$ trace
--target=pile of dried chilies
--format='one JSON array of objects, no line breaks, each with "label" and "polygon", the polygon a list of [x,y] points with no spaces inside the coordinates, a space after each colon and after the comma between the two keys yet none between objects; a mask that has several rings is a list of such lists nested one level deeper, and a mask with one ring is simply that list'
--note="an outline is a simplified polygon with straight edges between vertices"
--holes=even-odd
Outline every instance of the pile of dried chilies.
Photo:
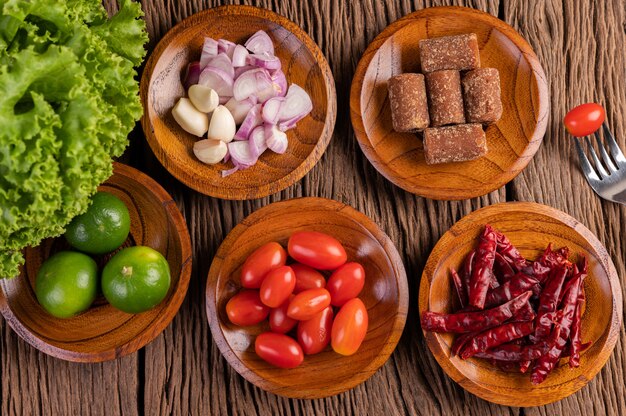
[{"label": "pile of dried chilies", "polygon": [[562,358],[569,357],[569,367],[579,367],[580,352],[589,347],[590,343],[581,344],[581,318],[585,295],[583,282],[587,274],[587,260],[583,256],[577,265],[568,260],[569,250],[565,247],[554,251],[550,245],[536,261],[525,260],[504,234],[486,225],[476,249],[466,257],[461,274],[451,268],[452,283],[462,309],[450,315],[427,311],[422,316],[421,322],[423,330],[458,334],[452,346],[452,353],[464,359],[475,357],[489,360],[505,371],[520,371],[525,374],[531,367],[531,380],[533,384],[541,384]]}]

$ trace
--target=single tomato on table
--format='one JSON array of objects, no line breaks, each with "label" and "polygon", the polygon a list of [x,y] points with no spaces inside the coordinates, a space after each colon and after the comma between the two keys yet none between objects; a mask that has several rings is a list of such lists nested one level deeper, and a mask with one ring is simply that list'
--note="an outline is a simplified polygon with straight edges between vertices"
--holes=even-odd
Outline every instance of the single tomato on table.
[{"label": "single tomato on table", "polygon": [[290,266],[294,272],[296,277],[296,282],[293,293],[297,294],[305,290],[319,288],[324,288],[326,284],[326,281],[323,275],[316,270],[308,266],[299,263],[295,263]]},{"label": "single tomato on table", "polygon": [[267,362],[278,367],[289,369],[296,367],[301,364],[304,358],[302,349],[296,341],[287,335],[269,332],[258,335],[255,341],[255,351],[257,355]]},{"label": "single tomato on table", "polygon": [[576,137],[583,137],[592,134],[600,128],[605,119],[605,111],[603,107],[595,103],[587,103],[578,106],[570,110],[563,119],[564,125],[570,134]]},{"label": "single tomato on table", "polygon": [[291,267],[287,266],[282,266],[269,272],[263,280],[260,289],[260,297],[262,302],[266,305],[272,308],[279,307],[292,293],[296,283],[296,277]]},{"label": "single tomato on table", "polygon": [[267,318],[270,308],[263,304],[261,301],[258,290],[246,290],[244,289],[232,297],[228,302],[226,306],[227,315],[231,323],[240,326],[248,326],[255,325]]},{"label": "single tomato on table", "polygon": [[294,296],[289,305],[287,314],[290,317],[297,320],[307,320],[312,318],[316,314],[329,306],[331,301],[330,294],[327,290],[323,288],[317,289],[310,289],[302,292]]},{"label": "single tomato on table", "polygon": [[326,287],[331,296],[331,304],[338,307],[342,306],[348,301],[358,296],[364,286],[365,278],[365,272],[363,267],[359,263],[353,262],[345,264],[334,271],[327,282]]},{"label": "single tomato on table", "polygon": [[353,354],[358,350],[366,335],[368,327],[368,316],[366,307],[359,298],[354,298],[345,303],[336,315],[332,326],[331,339],[331,345],[334,351],[340,354],[348,356]]},{"label": "single tomato on table", "polygon": [[274,269],[285,265],[287,255],[283,247],[279,244],[275,242],[270,242],[256,249],[246,260],[242,268],[241,277],[241,285],[246,288],[257,289],[261,287],[261,284],[267,273]]},{"label": "single tomato on table", "polygon": [[319,353],[330,343],[333,318],[333,308],[330,306],[316,314],[309,320],[299,322],[297,332],[298,342],[302,348],[305,354],[309,355]]},{"label": "single tomato on table", "polygon": [[331,236],[323,233],[311,231],[304,231],[292,234],[288,241],[288,251],[290,256],[298,262],[319,270],[333,270],[344,264],[347,260],[347,254],[344,248],[338,240]]}]

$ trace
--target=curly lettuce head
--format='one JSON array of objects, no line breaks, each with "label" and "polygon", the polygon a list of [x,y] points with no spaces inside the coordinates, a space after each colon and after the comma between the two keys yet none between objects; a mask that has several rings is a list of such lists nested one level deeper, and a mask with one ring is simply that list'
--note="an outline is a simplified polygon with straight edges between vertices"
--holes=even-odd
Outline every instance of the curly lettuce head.
[{"label": "curly lettuce head", "polygon": [[135,69],[143,60],[147,36],[140,6],[129,0],[119,0],[119,12],[109,19],[99,0],[0,0],[0,178],[0,277],[14,277],[23,261],[21,252],[24,247],[37,245],[44,238],[60,235],[73,217],[85,211],[98,186],[112,174],[112,157],[120,156],[127,144],[127,136],[142,114]]}]

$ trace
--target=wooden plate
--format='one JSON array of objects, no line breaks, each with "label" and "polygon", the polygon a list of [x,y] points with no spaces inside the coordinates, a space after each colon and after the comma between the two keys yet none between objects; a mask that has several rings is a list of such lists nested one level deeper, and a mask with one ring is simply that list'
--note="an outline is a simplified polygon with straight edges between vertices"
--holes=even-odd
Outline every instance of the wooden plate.
[{"label": "wooden plate", "polygon": [[[471,198],[483,195],[499,188],[511,180],[526,166],[540,146],[547,126],[549,111],[548,89],[544,72],[530,45],[509,25],[490,15],[473,9],[458,7],[434,7],[411,13],[388,26],[368,47],[359,63],[352,83],[350,101],[352,123],[361,148],[374,167],[389,180],[406,191],[429,198],[449,200]],[[418,40],[422,39],[463,33],[476,33],[479,42],[481,66],[498,68],[500,74],[503,106],[503,115],[500,121],[486,130],[489,151],[485,157],[469,162],[429,165],[425,163],[421,136],[407,133],[396,133],[392,128],[390,107],[387,95],[387,82],[390,77],[405,72],[420,72]]]},{"label": "wooden plate", "polygon": [[[73,318],[60,319],[48,314],[39,304],[34,294],[34,284],[37,273],[43,261],[56,252],[70,248],[64,237],[45,239],[39,247],[25,249],[26,262],[19,277],[12,279],[0,280],[0,311],[13,330],[28,343],[46,354],[69,361],[84,362],[99,362],[113,359],[130,354],[149,343],[166,328],[176,314],[187,292],[191,270],[191,244],[185,222],[175,203],[165,190],[153,180],[136,169],[114,162],[114,175],[98,189],[114,194],[121,199],[129,209],[131,220],[130,236],[122,247],[133,245],[147,245],[157,250],[165,256],[170,266],[172,281],[169,293],[165,300],[153,310],[134,315],[125,313],[114,308],[100,295],[89,310]],[[101,268],[111,255],[94,257]]]},{"label": "wooden plate", "polygon": [[[148,141],[154,153],[165,168],[184,184],[202,193],[219,198],[238,200],[260,198],[277,192],[299,181],[320,159],[331,139],[336,117],[336,94],[333,76],[324,55],[308,35],[293,22],[268,10],[247,6],[231,5],[203,11],[184,20],[169,31],[159,43],[151,55],[143,72],[141,83],[141,97],[144,109],[142,125]],[[203,164],[195,157],[192,150],[193,144],[198,138],[187,133],[180,128],[171,115],[171,110],[177,100],[185,94],[181,81],[181,75],[189,62],[199,59],[204,37],[223,38],[242,44],[257,30],[265,30],[274,41],[276,54],[281,60],[288,82],[298,84],[308,92],[313,102],[313,111],[293,129],[287,132],[289,144],[286,154],[279,155],[267,150],[253,167],[222,178],[221,171],[232,167],[231,162],[212,165]]]},{"label": "wooden plate", "polygon": [[542,384],[535,386],[531,384],[529,374],[510,373],[502,372],[484,360],[476,359],[461,360],[458,356],[451,357],[450,348],[454,337],[450,334],[424,333],[429,348],[446,373],[468,391],[486,400],[509,406],[539,406],[562,399],[578,391],[597,374],[607,361],[617,341],[622,321],[622,296],[620,284],[615,268],[606,250],[594,235],[582,224],[568,215],[553,208],[534,203],[512,202],[490,206],[471,213],[456,223],[437,243],[428,260],[421,279],[419,297],[420,314],[427,310],[450,313],[452,305],[452,293],[448,271],[450,267],[460,267],[465,256],[475,247],[477,239],[485,224],[489,224],[505,234],[526,258],[534,259],[552,242],[555,248],[568,246],[575,262],[582,253],[589,259],[589,274],[585,282],[587,301],[582,320],[582,342],[593,341],[592,346],[581,354],[580,368],[570,369],[566,359],[561,361],[561,366],[553,371]]},{"label": "wooden plate", "polygon": [[[271,204],[253,213],[231,231],[218,250],[209,271],[206,288],[206,310],[213,338],[223,355],[233,368],[246,379],[264,390],[287,397],[300,398],[319,398],[334,395],[354,387],[367,379],[383,365],[395,348],[404,328],[408,305],[408,291],[405,271],[397,250],[384,232],[365,215],[348,206],[336,201],[319,198],[300,198]],[[369,318],[369,330],[358,352],[351,356],[341,356],[328,347],[319,354],[307,356],[298,368],[287,370],[271,366],[254,353],[254,338],[260,333],[269,330],[267,322],[254,327],[238,327],[230,323],[225,311],[226,302],[240,289],[239,278],[243,262],[255,249],[267,242],[276,241],[286,247],[289,235],[302,230],[320,231],[334,236],[345,246],[349,261],[357,261],[364,266],[366,273],[365,287],[359,296],[367,307]]]}]

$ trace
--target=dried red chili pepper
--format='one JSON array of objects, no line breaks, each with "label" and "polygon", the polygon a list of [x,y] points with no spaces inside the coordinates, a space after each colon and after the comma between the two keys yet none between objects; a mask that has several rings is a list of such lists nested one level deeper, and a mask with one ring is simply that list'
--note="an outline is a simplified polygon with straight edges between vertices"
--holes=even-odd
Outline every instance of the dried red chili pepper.
[{"label": "dried red chili pepper", "polygon": [[496,308],[475,312],[468,312],[452,314],[443,314],[427,311],[423,313],[421,321],[423,329],[428,331],[441,332],[464,333],[484,330],[490,328],[500,325],[514,316],[516,312],[523,308],[533,292],[529,291]]},{"label": "dried red chili pepper", "polygon": [[458,335],[455,339],[451,347],[451,351],[452,355],[458,355],[460,351],[465,345],[468,341],[476,336],[480,333],[480,331],[476,331]]},{"label": "dried red chili pepper", "polygon": [[527,372],[529,368],[532,363],[532,360],[524,360],[526,361],[522,361],[519,363],[520,371],[523,375],[524,374]]},{"label": "dried red chili pepper", "polygon": [[569,254],[569,250],[565,247],[555,251],[552,250],[552,244],[550,243],[542,255],[528,267],[524,268],[524,272],[533,276],[542,283],[544,282],[549,275],[551,270],[561,264],[565,264],[571,267],[571,263],[566,259]]},{"label": "dried red chili pepper", "polygon": [[535,332],[534,334],[536,338],[541,339],[547,336],[551,330],[552,321],[542,318],[548,313],[556,311],[558,305],[558,301],[565,279],[569,272],[569,268],[563,264],[559,264],[552,272],[547,280],[546,280],[544,288],[540,295],[536,321]]},{"label": "dried red chili pepper", "polygon": [[493,266],[495,259],[496,245],[497,245],[495,231],[487,224],[484,230],[480,237],[473,264],[470,282],[469,298],[469,304],[479,309],[484,309],[485,300],[491,279]]},{"label": "dried red chili pepper", "polygon": [[494,274],[501,285],[505,283],[512,278],[515,274],[515,272],[511,266],[501,254],[496,251],[495,255],[494,270]]},{"label": "dried red chili pepper", "polygon": [[527,302],[522,308],[515,313],[515,315],[507,322],[525,322],[534,320],[536,316],[533,309],[531,305]]},{"label": "dried red chili pepper", "polygon": [[517,343],[509,343],[498,346],[483,352],[473,355],[478,358],[482,358],[495,359],[501,361],[513,361],[517,362],[524,361],[529,361],[537,359],[548,352],[555,344],[560,336],[560,329],[555,329],[549,338],[536,344],[524,345]]},{"label": "dried red chili pepper", "polygon": [[510,300],[529,290],[533,290],[535,286],[537,286],[539,282],[535,278],[523,273],[518,273],[509,280],[497,288],[490,291],[487,295],[485,302],[485,307],[491,307],[495,305],[501,304]]},{"label": "dried red chili pepper", "polygon": [[577,266],[572,273],[572,277],[566,282],[562,291],[559,298],[559,306],[562,302],[563,296],[569,288],[574,282],[574,277],[578,271],[582,272],[586,277],[588,269],[588,262],[586,257],[582,256],[582,258]]},{"label": "dried red chili pepper", "polygon": [[580,284],[579,288],[576,308],[572,323],[570,348],[571,352],[571,356],[569,362],[570,368],[578,367],[580,363],[580,356],[582,340],[581,339],[581,324],[582,310],[585,300],[584,281],[587,271],[587,260],[584,256],[581,265],[581,271],[579,272],[580,278]]},{"label": "dried red chili pepper", "polygon": [[467,304],[467,294],[460,277],[455,269],[451,267],[450,272],[452,279],[453,285],[461,306],[461,308],[465,308]]},{"label": "dried red chili pepper", "polygon": [[495,231],[497,240],[497,251],[501,256],[510,266],[514,271],[518,272],[524,269],[527,264],[527,260],[522,256],[518,250],[502,232]]},{"label": "dried red chili pepper", "polygon": [[459,355],[462,359],[466,359],[476,354],[506,343],[515,339],[529,335],[534,329],[534,322],[522,322],[520,323],[507,323],[480,333],[471,340],[465,344]]},{"label": "dried red chili pepper", "polygon": [[469,296],[470,287],[470,283],[473,267],[473,263],[476,252],[477,251],[473,250],[466,256],[463,266],[462,279],[466,292]]}]

